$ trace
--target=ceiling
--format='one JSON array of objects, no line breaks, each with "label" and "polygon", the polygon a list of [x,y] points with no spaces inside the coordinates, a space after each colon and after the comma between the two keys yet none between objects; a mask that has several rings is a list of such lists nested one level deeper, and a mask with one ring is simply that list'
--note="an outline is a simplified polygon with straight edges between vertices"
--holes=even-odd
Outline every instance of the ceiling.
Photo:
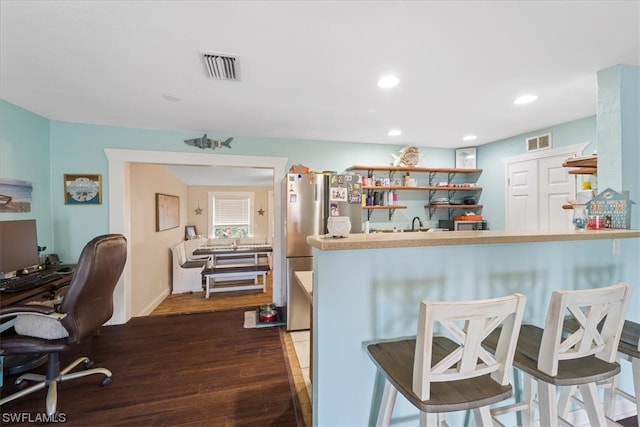
[{"label": "ceiling", "polygon": [[[596,114],[597,71],[618,64],[640,65],[640,2],[634,1],[138,1],[0,1],[0,98],[53,120],[125,127],[189,131],[197,138],[205,132],[222,137],[233,136],[239,141],[250,136],[395,144],[453,148],[478,145]],[[233,82],[207,78],[201,52],[237,55],[241,80]],[[382,90],[375,85],[379,77],[392,72],[401,80],[397,88]],[[537,94],[537,102],[516,106],[512,100],[525,93]],[[391,127],[403,130],[401,136],[387,136]],[[478,135],[472,143],[461,140],[467,134]]]}]

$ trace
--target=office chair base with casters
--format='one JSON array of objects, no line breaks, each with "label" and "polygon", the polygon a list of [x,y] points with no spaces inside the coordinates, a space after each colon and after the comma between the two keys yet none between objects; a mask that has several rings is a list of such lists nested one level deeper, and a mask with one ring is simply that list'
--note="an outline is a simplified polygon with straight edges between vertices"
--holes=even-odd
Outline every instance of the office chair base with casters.
[{"label": "office chair base with casters", "polygon": [[[46,402],[47,415],[52,415],[56,413],[57,403],[57,384],[63,382],[95,374],[101,374],[105,376],[101,381],[101,385],[105,386],[110,383],[112,376],[112,372],[105,368],[94,368],[93,363],[88,357],[81,357],[60,371],[59,358],[57,353],[48,354],[47,375],[29,373],[23,374],[15,380],[15,384],[18,391],[4,398],[0,399],[0,406],[19,398],[48,387]],[[84,364],[85,370],[76,372],[70,372],[80,364]],[[37,383],[27,387],[29,381],[34,381]]]}]

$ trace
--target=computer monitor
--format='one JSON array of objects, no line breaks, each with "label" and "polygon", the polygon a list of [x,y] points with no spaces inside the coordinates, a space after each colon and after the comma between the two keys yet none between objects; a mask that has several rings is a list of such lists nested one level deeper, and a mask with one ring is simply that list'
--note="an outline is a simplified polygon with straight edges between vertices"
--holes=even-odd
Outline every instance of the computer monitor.
[{"label": "computer monitor", "polygon": [[36,219],[28,220],[0,221],[0,277],[10,276],[14,272],[29,268],[39,264],[39,258],[37,236]]}]

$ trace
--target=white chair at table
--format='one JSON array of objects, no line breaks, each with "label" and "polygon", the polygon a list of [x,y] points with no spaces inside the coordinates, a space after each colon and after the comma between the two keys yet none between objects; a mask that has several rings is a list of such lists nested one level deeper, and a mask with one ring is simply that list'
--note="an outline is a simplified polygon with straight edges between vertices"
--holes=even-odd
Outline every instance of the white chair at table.
[{"label": "white chair at table", "polygon": [[[510,383],[511,367],[526,300],[525,295],[515,294],[505,297],[485,300],[456,302],[440,302],[422,301],[419,308],[418,331],[416,339],[382,342],[369,345],[367,349],[371,358],[385,378],[384,390],[377,421],[378,425],[386,426],[390,424],[393,409],[398,391],[420,411],[420,426],[438,426],[444,419],[444,413],[472,409],[477,423],[485,425],[492,422],[488,405],[508,399],[513,394]],[[481,347],[482,340],[500,325],[498,350],[494,356]],[[439,324],[448,332],[447,336],[435,336],[434,332]]]},{"label": "white chair at table", "polygon": [[[497,408],[493,408],[491,412],[494,417],[510,412],[524,412],[522,423],[526,426],[534,424],[536,402],[540,414],[539,425],[547,427],[557,426],[561,420],[563,424],[571,424],[568,420],[559,417],[557,388],[577,386],[581,393],[591,426],[603,426],[607,424],[603,406],[599,399],[597,382],[614,376],[620,372],[620,366],[615,359],[630,293],[630,286],[624,282],[613,286],[593,289],[553,291],[543,329],[533,325],[522,325],[513,364],[523,375],[523,401]],[[562,330],[567,315],[573,316],[579,325],[575,332],[568,335]],[[496,347],[496,335],[491,335],[482,344],[492,352]],[[537,385],[538,401],[535,401],[535,385]],[[602,320],[602,327],[597,327]]]}]

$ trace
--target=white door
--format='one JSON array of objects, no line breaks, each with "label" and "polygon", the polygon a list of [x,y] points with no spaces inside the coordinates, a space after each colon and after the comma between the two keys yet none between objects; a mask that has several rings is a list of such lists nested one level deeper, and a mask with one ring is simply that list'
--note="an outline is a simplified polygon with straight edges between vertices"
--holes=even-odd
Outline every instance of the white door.
[{"label": "white door", "polygon": [[572,228],[572,210],[563,209],[562,206],[567,204],[568,200],[575,199],[575,175],[568,175],[568,169],[561,165],[567,159],[566,155],[541,158],[538,163],[539,177],[539,231],[570,231]]},{"label": "white door", "polygon": [[505,228],[510,231],[523,232],[568,231],[572,229],[571,219],[572,211],[561,208],[571,199],[575,199],[576,184],[574,175],[568,175],[568,168],[564,168],[562,164],[567,158],[580,155],[588,143],[583,143],[566,147],[518,156],[506,160],[507,186],[505,208]]},{"label": "white door", "polygon": [[506,229],[515,232],[534,232],[538,231],[538,173],[537,160],[529,160],[507,164],[508,179]]}]

